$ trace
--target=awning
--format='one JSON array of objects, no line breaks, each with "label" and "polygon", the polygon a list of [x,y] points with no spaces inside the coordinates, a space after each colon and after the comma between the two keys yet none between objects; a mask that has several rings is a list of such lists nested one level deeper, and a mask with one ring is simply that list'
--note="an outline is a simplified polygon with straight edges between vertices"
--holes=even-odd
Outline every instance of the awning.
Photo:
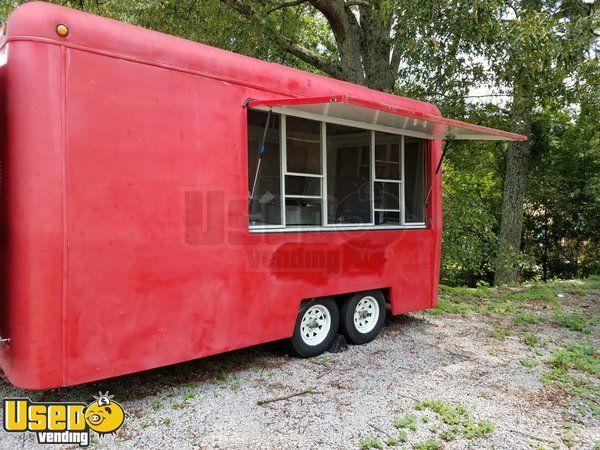
[{"label": "awning", "polygon": [[399,107],[344,95],[323,97],[279,99],[273,100],[251,100],[247,103],[249,108],[261,110],[271,110],[276,113],[292,115],[322,121],[429,139],[485,140],[502,141],[526,141],[526,136],[434,115],[419,112]]}]

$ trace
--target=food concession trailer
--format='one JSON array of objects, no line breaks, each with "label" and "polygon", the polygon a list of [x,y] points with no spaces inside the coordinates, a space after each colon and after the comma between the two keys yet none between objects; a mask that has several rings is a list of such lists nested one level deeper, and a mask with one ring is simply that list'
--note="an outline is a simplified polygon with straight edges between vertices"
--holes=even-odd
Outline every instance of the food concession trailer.
[{"label": "food concession trailer", "polygon": [[12,384],[33,390],[77,384],[167,365],[285,338],[300,356],[314,356],[326,350],[338,332],[357,345],[371,341],[380,330],[386,311],[398,314],[435,307],[438,289],[442,222],[440,165],[443,139],[522,140],[526,137],[441,117],[435,106],[214,48],[47,3],[28,3],[13,12],[0,37],[0,94],[2,242],[2,296],[0,302],[0,365]]}]

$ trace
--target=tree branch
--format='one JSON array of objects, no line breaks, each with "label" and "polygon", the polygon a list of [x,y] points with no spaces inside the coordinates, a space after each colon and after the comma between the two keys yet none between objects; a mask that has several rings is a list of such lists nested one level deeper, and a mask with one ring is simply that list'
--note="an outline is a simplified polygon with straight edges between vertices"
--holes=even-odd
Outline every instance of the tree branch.
[{"label": "tree branch", "polygon": [[185,16],[183,20],[188,20],[197,3],[197,0],[192,0],[192,1],[186,11]]},{"label": "tree branch", "polygon": [[345,2],[345,6],[347,7],[354,6],[370,6],[370,2],[367,0],[346,0]]},{"label": "tree branch", "polygon": [[335,78],[342,78],[342,71],[338,63],[327,59],[318,53],[308,49],[298,44],[288,37],[274,29],[248,5],[239,0],[219,0],[223,3],[233,9],[241,15],[254,23],[258,26],[267,30],[271,37],[277,44],[290,53],[309,64]]},{"label": "tree branch", "polygon": [[285,2],[267,11],[265,15],[268,15],[280,9],[299,5],[307,2],[309,0],[294,0],[296,1]]},{"label": "tree branch", "polygon": [[362,56],[362,49],[360,39],[360,26],[354,14],[343,0],[309,0],[310,4],[324,15],[328,22],[335,38],[340,59],[341,70],[344,75],[343,79],[364,85],[365,77],[364,69],[361,62]]}]

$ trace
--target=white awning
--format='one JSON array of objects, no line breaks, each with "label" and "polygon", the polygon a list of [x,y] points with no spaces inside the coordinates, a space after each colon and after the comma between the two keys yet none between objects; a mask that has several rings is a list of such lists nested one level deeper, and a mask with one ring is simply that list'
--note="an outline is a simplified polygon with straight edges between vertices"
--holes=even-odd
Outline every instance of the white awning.
[{"label": "white awning", "polygon": [[328,122],[429,139],[483,140],[504,141],[523,141],[528,140],[526,136],[434,115],[385,104],[343,95],[322,97],[278,99],[274,100],[251,100],[247,103],[249,108],[302,117],[315,120]]}]

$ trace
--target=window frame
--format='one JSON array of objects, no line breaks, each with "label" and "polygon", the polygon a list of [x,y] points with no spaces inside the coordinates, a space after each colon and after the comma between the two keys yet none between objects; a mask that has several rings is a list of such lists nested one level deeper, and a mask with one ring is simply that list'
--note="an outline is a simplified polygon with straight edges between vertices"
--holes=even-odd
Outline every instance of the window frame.
[{"label": "window frame", "polygon": [[[406,133],[395,132],[365,123],[360,126],[352,122],[346,123],[342,119],[330,120],[317,119],[310,114],[294,113],[278,111],[277,108],[272,108],[272,113],[279,116],[280,124],[279,128],[280,150],[280,203],[281,225],[248,225],[249,233],[290,232],[347,231],[369,230],[420,229],[427,229],[428,207],[424,211],[424,222],[406,222],[405,193],[405,173],[404,148],[405,136],[417,137],[424,140],[424,151],[426,156],[424,160],[424,178],[426,187],[429,177],[429,158],[432,140]],[[327,162],[327,123],[331,123],[369,131],[370,193],[371,198],[370,223],[334,224],[328,223]],[[320,123],[320,140],[321,174],[293,172],[287,172],[287,116],[303,118]],[[400,136],[400,180],[379,179],[375,179],[375,158],[376,132],[381,132]],[[379,211],[393,211],[375,208],[375,192],[374,187],[376,182],[384,182],[399,183],[400,206],[399,210],[392,210],[400,213],[400,225],[375,225],[375,214]],[[321,199],[321,225],[300,225],[288,226],[286,222],[286,198],[308,198]],[[320,182],[320,196],[287,195],[285,189],[286,176],[296,176],[318,178]],[[246,126],[247,128],[248,119],[246,114]]]}]

